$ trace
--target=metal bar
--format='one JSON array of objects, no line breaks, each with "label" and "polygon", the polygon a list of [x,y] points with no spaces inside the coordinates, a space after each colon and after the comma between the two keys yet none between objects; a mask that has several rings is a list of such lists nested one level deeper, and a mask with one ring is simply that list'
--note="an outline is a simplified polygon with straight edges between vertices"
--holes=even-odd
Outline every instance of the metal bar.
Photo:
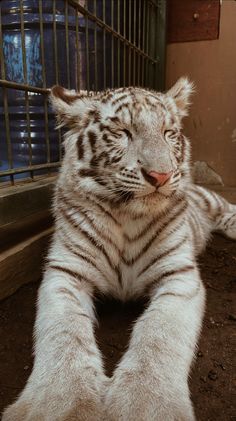
[{"label": "metal bar", "polygon": [[[106,88],[106,29],[104,25],[103,27],[103,79],[104,91]],[[104,23],[105,21],[105,1],[107,0],[103,0],[103,11],[102,13]]]},{"label": "metal bar", "polygon": [[[128,81],[129,87],[131,84],[131,48],[129,45],[128,52]],[[131,9],[132,3],[133,2],[129,1],[129,12],[128,35],[129,33],[128,38],[130,43],[132,44],[131,41]]]},{"label": "metal bar", "polygon": [[138,37],[138,48],[141,49],[141,0],[139,0],[139,5],[138,20],[138,26],[139,30]]},{"label": "metal bar", "polygon": [[[5,120],[6,134],[7,146],[7,150],[8,164],[10,168],[13,168],[12,148],[11,143],[10,124],[9,115],[8,102],[7,93],[7,89],[5,88],[2,89],[3,93],[3,97],[4,113]],[[11,183],[14,184],[14,178],[15,177],[11,176]],[[4,173],[8,170],[4,170],[3,173],[6,174]]]},{"label": "metal bar", "polygon": [[[45,66],[44,45],[44,40],[43,23],[42,2],[42,0],[39,0],[39,8],[40,28],[40,42],[41,50],[42,70],[42,77],[43,87],[45,90],[46,86],[46,73]],[[44,95],[44,113],[45,131],[46,151],[47,158],[47,162],[50,162],[50,145],[48,129],[48,108],[47,99]]]},{"label": "metal bar", "polygon": [[[112,36],[111,45],[111,87],[114,88],[114,36],[112,33],[111,38]],[[111,26],[113,30],[114,28],[114,0],[111,0]]]},{"label": "metal bar", "polygon": [[56,168],[60,166],[61,164],[61,162],[59,161],[51,163],[34,165],[31,166],[18,168],[1,171],[0,172],[0,177],[3,176],[18,174],[26,172],[30,172],[43,169]]},{"label": "metal bar", "polygon": [[[143,29],[142,46],[142,51],[144,51],[145,45],[145,37],[147,28],[146,27],[146,0],[144,0],[143,3]],[[145,59],[142,55],[142,83],[141,81],[142,86],[144,86],[145,74]]]},{"label": "metal bar", "polygon": [[[98,83],[97,78],[98,73],[97,56],[97,26],[95,22],[94,33],[94,81],[95,91],[97,92],[98,87]],[[97,7],[96,0],[94,0],[94,10],[93,10],[96,17],[96,13]]]},{"label": "metal bar", "polygon": [[65,0],[65,31],[66,49],[66,59],[67,77],[67,86],[69,90],[70,88],[70,69],[69,52],[69,38],[68,21],[68,2],[69,1]]},{"label": "metal bar", "polygon": [[[24,81],[27,85],[28,80],[27,75],[26,51],[25,47],[25,43],[24,22],[23,0],[20,0],[20,18],[21,34],[22,54],[23,67]],[[29,161],[30,167],[32,164],[32,154],[31,133],[30,124],[29,103],[29,96],[28,91],[25,91],[25,98],[26,114],[27,132],[28,136],[27,138],[29,149]],[[33,172],[31,172],[31,177],[33,180]]]},{"label": "metal bar", "polygon": [[[134,15],[133,22],[133,42],[136,46],[136,0],[134,0],[134,12],[133,17]],[[133,85],[136,85],[136,53],[133,49]]]},{"label": "metal bar", "polygon": [[[151,61],[157,62],[154,60],[142,51],[139,51],[138,47],[136,46],[131,42],[123,36],[117,32],[113,30],[110,26],[105,23],[105,19],[102,20],[95,16],[90,12],[74,0],[67,0],[69,4],[76,8],[79,12],[88,17],[89,20],[96,22],[98,26],[105,30],[109,33],[113,34],[116,38],[120,39],[124,44],[129,47],[129,46],[133,48],[135,51],[140,52],[141,55]],[[124,0],[124,10],[126,1]],[[103,5],[104,7],[104,2]]]},{"label": "metal bar", "polygon": [[[56,16],[56,0],[53,0],[53,42],[54,54],[55,74],[56,83],[58,86],[59,82],[59,78],[58,63],[58,57],[57,46],[58,48],[57,41],[57,35]],[[62,154],[61,150],[62,138],[61,129],[58,129],[58,144],[59,154],[59,158],[61,161]]]},{"label": "metal bar", "polygon": [[57,46],[57,42],[56,17],[56,0],[53,0],[53,37],[54,55],[55,73],[56,84],[60,83],[59,82],[58,62]]},{"label": "metal bar", "polygon": [[[141,48],[141,0],[139,0],[138,20],[138,45],[139,51]],[[141,59],[139,52],[138,54],[138,58],[137,63],[138,61],[137,66],[138,70],[137,74],[138,86],[141,86],[141,73],[142,57]]]},{"label": "metal bar", "polygon": [[[3,100],[4,114],[6,133],[7,153],[8,163],[9,168],[13,168],[12,150],[11,143],[10,125],[8,104],[7,91],[6,87],[3,87],[2,91],[3,93]],[[0,59],[1,71],[2,77],[6,78],[5,71],[4,59],[3,48],[3,44],[1,14],[1,4],[0,7]],[[14,185],[14,179],[13,175],[10,175],[10,180],[12,185]],[[5,170],[4,173],[5,175]]]},{"label": "metal bar", "polygon": [[40,47],[41,53],[42,71],[42,76],[43,88],[46,89],[46,75],[45,64],[44,45],[44,40],[43,27],[43,23],[42,4],[42,0],[39,0],[39,10],[40,28]]},{"label": "metal bar", "polygon": [[89,43],[88,26],[88,18],[86,15],[85,20],[85,27],[86,45],[86,88],[89,93],[90,90],[90,77],[89,60]]},{"label": "metal bar", "polygon": [[140,81],[140,69],[141,65],[140,56],[138,53],[137,58],[137,86],[141,86]]},{"label": "metal bar", "polygon": [[[123,84],[125,87],[126,83],[126,45],[127,44],[123,43]],[[123,7],[123,26],[124,24],[123,31],[124,39],[126,39],[126,0],[124,0]]]},{"label": "metal bar", "polygon": [[166,52],[166,32],[167,10],[166,0],[159,0],[159,6],[157,12],[157,19],[156,23],[157,27],[156,49],[156,57],[158,57],[158,64],[155,65],[155,72],[156,80],[155,89],[160,90],[165,90],[165,74]]},{"label": "metal bar", "polygon": [[[150,6],[149,21],[148,29],[149,27],[148,46],[148,51],[150,55],[150,56],[155,57],[155,53],[156,33],[155,16],[156,12],[156,8],[151,2]],[[149,64],[148,65],[148,87],[154,87],[154,77],[155,79],[154,70],[154,66]]]},{"label": "metal bar", "polygon": [[79,92],[80,88],[80,61],[79,44],[79,25],[78,12],[76,9],[76,43],[77,61],[77,89]]},{"label": "metal bar", "polygon": [[28,85],[29,84],[23,84],[10,81],[6,80],[0,79],[0,86],[11,88],[18,90],[20,90],[32,92],[43,94],[50,94],[50,89],[45,89]]},{"label": "metal bar", "polygon": [[[118,88],[120,85],[120,39],[117,39],[117,43],[118,43],[117,47],[118,51],[117,56],[117,62],[118,67],[117,72],[117,80]],[[117,0],[117,30],[120,35],[120,0]]]},{"label": "metal bar", "polygon": [[[145,51],[148,56],[149,53],[149,35],[150,29],[149,25],[150,21],[150,5],[148,1],[147,4],[147,18],[146,35]],[[145,86],[149,87],[149,63],[146,59],[145,68]]]}]

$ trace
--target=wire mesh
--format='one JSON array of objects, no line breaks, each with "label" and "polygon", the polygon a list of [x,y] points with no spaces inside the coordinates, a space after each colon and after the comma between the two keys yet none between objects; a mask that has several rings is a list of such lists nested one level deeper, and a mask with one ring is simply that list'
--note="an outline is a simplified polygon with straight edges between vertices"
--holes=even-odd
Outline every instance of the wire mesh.
[{"label": "wire mesh", "polygon": [[47,98],[50,91],[49,87],[55,84],[59,84],[70,89],[102,90],[109,88],[132,85],[154,88],[159,87],[158,72],[163,61],[165,22],[164,12],[166,0],[4,0],[0,1],[0,112],[3,117],[0,122],[0,179],[1,185],[8,183],[12,184],[26,178],[30,179],[53,172],[59,167],[62,155],[62,133],[54,131],[54,117]]}]

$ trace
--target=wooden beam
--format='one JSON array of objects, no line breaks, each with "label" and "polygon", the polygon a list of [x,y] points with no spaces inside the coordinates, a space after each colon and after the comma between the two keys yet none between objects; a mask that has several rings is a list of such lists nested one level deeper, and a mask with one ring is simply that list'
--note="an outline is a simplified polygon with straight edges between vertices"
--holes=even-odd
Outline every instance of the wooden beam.
[{"label": "wooden beam", "polygon": [[44,259],[46,255],[50,239],[53,232],[53,228],[49,228],[25,240],[0,254],[0,300],[12,294],[21,286],[27,283],[36,281],[41,278],[44,263]]}]

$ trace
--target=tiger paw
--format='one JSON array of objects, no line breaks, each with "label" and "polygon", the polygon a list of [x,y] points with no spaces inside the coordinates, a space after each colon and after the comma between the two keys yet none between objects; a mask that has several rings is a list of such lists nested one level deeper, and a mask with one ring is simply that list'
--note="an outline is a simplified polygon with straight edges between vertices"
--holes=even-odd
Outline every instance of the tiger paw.
[{"label": "tiger paw", "polygon": [[195,418],[191,402],[188,396],[188,392],[182,395],[182,390],[171,390],[156,379],[153,379],[152,374],[148,377],[144,377],[142,370],[135,371],[126,369],[128,370],[121,373],[113,378],[105,400],[105,404],[107,409],[107,415],[105,420],[114,421],[137,421],[150,420],[161,421],[165,420],[172,421],[194,421]]}]

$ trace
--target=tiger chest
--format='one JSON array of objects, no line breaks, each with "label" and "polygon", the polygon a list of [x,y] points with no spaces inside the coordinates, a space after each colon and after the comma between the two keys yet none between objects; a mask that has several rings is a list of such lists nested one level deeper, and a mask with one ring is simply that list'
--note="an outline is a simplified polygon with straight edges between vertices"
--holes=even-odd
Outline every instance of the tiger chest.
[{"label": "tiger chest", "polygon": [[117,289],[122,298],[130,298],[136,295],[140,295],[149,281],[153,278],[153,268],[149,269],[150,262],[152,262],[156,255],[159,248],[158,239],[156,235],[155,223],[150,220],[143,221],[139,221],[134,223],[128,222],[123,225],[122,240],[122,250],[119,257],[119,261],[117,266],[119,273],[119,281],[117,285]]}]

